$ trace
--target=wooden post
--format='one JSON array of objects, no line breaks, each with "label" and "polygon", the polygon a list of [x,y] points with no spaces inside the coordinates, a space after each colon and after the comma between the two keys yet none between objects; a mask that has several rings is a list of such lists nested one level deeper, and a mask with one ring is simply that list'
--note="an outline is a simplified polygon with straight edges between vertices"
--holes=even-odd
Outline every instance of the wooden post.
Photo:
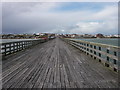
[{"label": "wooden post", "polygon": [[7,54],[6,45],[5,43],[4,47],[4,51],[6,52],[4,52],[6,57]]},{"label": "wooden post", "polygon": [[[89,55],[95,59],[96,59],[100,62],[103,62],[105,65],[106,66],[112,69],[113,70],[118,72],[118,68],[114,66],[116,66],[115,62],[116,64],[118,62],[118,58],[117,53],[120,53],[120,47],[108,45],[97,43],[90,42],[79,40],[75,40],[65,39],[63,40],[70,44],[76,47],[87,54],[88,55]],[[110,59],[114,60],[114,62],[111,62]],[[106,56],[106,58],[102,57],[102,55]],[[107,49],[107,51],[102,51],[105,49]],[[109,53],[112,52],[113,52],[113,54]],[[97,47],[99,48],[96,48]]]},{"label": "wooden post", "polygon": [[[32,40],[24,41],[20,41],[5,43],[1,44],[2,46],[1,45],[1,54],[5,56],[9,54],[11,54],[19,51],[33,46],[38,44],[44,41],[43,39],[39,40]],[[3,51],[4,49],[4,52],[2,52]],[[8,45],[10,46],[7,46]],[[9,50],[8,51],[8,49],[9,49]]]}]

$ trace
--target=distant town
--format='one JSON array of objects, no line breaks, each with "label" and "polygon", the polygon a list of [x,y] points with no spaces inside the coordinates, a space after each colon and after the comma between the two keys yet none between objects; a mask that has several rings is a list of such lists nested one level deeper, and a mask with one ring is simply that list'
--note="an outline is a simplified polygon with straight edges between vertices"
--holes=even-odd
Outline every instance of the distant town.
[{"label": "distant town", "polygon": [[63,37],[66,38],[120,38],[120,34],[116,35],[104,35],[100,33],[94,35],[88,34],[61,34],[47,33],[35,33],[33,34],[2,34],[0,35],[0,39],[33,39],[46,38],[53,38],[57,36]]}]

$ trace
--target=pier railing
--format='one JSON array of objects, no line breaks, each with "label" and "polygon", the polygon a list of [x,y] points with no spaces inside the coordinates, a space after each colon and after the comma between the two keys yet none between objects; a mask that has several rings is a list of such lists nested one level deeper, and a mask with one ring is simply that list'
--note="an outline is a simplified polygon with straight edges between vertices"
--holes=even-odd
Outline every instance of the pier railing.
[{"label": "pier railing", "polygon": [[2,43],[0,44],[1,48],[1,54],[2,56],[6,56],[13,53],[23,50],[29,48],[38,44],[46,41],[47,40],[42,39],[38,39],[36,40],[32,40],[18,41],[12,42]]},{"label": "pier railing", "polygon": [[120,47],[116,46],[109,45],[97,43],[90,42],[81,40],[75,40],[67,39],[63,39],[63,40],[72,45],[76,47],[87,54],[88,55],[89,55],[103,64],[107,67],[109,67],[109,69],[114,70],[112,71],[118,72],[118,68],[120,55]]}]

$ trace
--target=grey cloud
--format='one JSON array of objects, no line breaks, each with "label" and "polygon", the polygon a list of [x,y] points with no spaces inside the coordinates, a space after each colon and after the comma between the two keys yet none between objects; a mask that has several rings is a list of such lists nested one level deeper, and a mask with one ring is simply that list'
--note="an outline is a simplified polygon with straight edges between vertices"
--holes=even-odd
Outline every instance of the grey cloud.
[{"label": "grey cloud", "polygon": [[[75,11],[69,12],[50,12],[50,9],[57,7],[58,7],[58,4],[54,3],[3,3],[3,12],[2,16],[3,20],[2,19],[3,29],[3,33],[25,33],[42,32],[62,32],[62,29],[64,29],[64,33],[71,33],[69,32],[75,33],[81,33],[80,27],[76,25],[77,23],[87,21],[85,20],[95,21],[99,20],[99,19],[104,21],[105,22],[112,22],[107,24],[108,26],[108,28],[110,24],[111,26],[112,27],[107,29],[113,30],[111,29],[116,29],[115,23],[116,18],[112,18],[116,16],[114,9],[113,8],[110,12],[109,7],[104,10],[97,13],[95,13],[91,11],[81,11],[73,12]],[[95,31],[99,31],[103,29],[101,32],[105,31],[106,28],[102,27],[104,28],[97,28],[97,30]],[[57,27],[59,26],[63,26],[65,28]],[[110,15],[108,14],[106,14],[106,12],[110,13]],[[92,30],[93,29],[87,29],[92,31]],[[87,33],[87,30],[84,32]],[[112,20],[109,20],[110,19]],[[94,31],[96,30],[93,30]]]}]

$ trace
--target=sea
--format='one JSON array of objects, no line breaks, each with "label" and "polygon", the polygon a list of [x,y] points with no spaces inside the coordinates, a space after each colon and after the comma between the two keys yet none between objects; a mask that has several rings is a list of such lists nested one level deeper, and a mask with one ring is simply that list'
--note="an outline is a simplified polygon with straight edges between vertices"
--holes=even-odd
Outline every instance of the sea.
[{"label": "sea", "polygon": [[[106,38],[96,38],[94,39],[72,39],[75,40],[81,40],[91,42],[98,43],[111,45],[116,46],[120,46],[119,41],[120,39],[116,38],[108,38],[110,39]],[[4,43],[9,42],[19,41],[32,40],[39,40],[37,39],[0,39],[0,43]]]},{"label": "sea", "polygon": [[120,41],[120,39],[116,38],[108,38],[110,39],[106,38],[97,38],[93,39],[72,39],[75,40],[81,40],[91,42],[98,43],[111,45],[116,46],[120,46],[119,39]]},{"label": "sea", "polygon": [[11,42],[20,41],[33,40],[39,40],[37,39],[0,39],[0,43],[4,43]]}]

